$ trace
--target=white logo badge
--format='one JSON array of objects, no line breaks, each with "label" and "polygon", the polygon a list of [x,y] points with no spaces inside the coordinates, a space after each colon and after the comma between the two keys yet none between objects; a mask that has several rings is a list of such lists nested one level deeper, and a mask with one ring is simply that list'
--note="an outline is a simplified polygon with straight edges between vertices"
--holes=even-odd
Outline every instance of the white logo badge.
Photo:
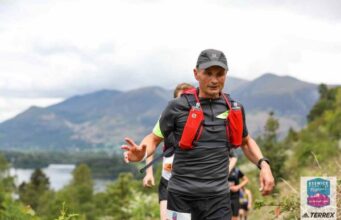
[{"label": "white logo badge", "polygon": [[309,218],[323,220],[327,219],[336,220],[337,218],[336,193],[336,177],[301,177],[301,217],[307,219]]}]

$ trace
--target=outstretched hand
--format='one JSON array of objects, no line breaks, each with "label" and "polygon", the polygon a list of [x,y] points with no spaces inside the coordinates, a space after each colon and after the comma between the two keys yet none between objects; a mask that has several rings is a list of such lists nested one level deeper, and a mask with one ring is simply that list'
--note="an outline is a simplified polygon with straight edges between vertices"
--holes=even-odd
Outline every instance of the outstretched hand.
[{"label": "outstretched hand", "polygon": [[127,137],[125,138],[126,144],[127,145],[122,145],[121,148],[122,149],[126,151],[123,153],[124,157],[124,161],[127,163],[132,162],[138,162],[144,159],[145,158],[146,150],[146,145],[142,145],[140,146],[136,144],[133,140]]}]

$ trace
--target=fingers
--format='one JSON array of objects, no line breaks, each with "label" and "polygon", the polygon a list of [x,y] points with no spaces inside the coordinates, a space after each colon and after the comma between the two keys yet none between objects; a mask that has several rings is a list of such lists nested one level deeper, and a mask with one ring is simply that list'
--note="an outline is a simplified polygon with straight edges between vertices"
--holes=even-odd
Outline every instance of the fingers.
[{"label": "fingers", "polygon": [[143,151],[145,151],[147,147],[148,146],[144,144],[138,147]]},{"label": "fingers", "polygon": [[262,195],[265,196],[270,194],[272,190],[271,190],[268,188],[264,188],[262,191]]},{"label": "fingers", "polygon": [[235,186],[230,186],[230,191],[235,192],[239,191],[238,190],[236,186],[234,185]]},{"label": "fingers", "polygon": [[130,150],[130,146],[124,145],[123,146],[122,144],[121,149],[126,150]]},{"label": "fingers", "polygon": [[129,163],[129,152],[124,152],[123,155],[125,163]]},{"label": "fingers", "polygon": [[[127,150],[123,153],[123,158],[125,163],[129,163],[130,162],[129,159],[129,152],[131,149],[131,147],[127,145],[121,145],[121,149],[123,150]],[[127,140],[128,139],[130,138],[126,138],[125,140],[126,140],[128,144],[129,144]]]},{"label": "fingers", "polygon": [[154,183],[154,179],[153,174],[149,174],[147,173],[145,177],[143,179],[143,186],[146,187],[151,187],[155,185]]},{"label": "fingers", "polygon": [[274,178],[271,171],[270,166],[263,166],[260,172],[259,181],[260,179],[260,189],[259,189],[262,193],[263,196],[268,195],[271,193],[275,184]]},{"label": "fingers", "polygon": [[259,179],[260,183],[259,181],[260,186],[259,191],[263,193],[264,187],[264,183],[263,182],[264,180],[261,174]]},{"label": "fingers", "polygon": [[144,144],[140,146],[139,146],[131,139],[127,137],[126,136],[125,140],[127,144],[121,146],[121,149],[129,153],[124,153],[124,160],[126,163],[133,162],[138,162],[144,159],[146,152],[146,148],[148,147]]},{"label": "fingers", "polygon": [[272,178],[263,178],[261,182],[261,186],[260,190],[263,196],[269,195],[272,191],[274,186],[274,179]]},{"label": "fingers", "polygon": [[125,141],[131,146],[137,146],[135,142],[131,139],[127,137],[126,136]]},{"label": "fingers", "polygon": [[264,172],[261,171],[260,176],[260,186],[259,190],[263,196],[267,195],[271,192],[269,192],[269,188],[268,184],[269,184],[266,178],[266,175],[264,178],[265,173],[264,175]]},{"label": "fingers", "polygon": [[149,179],[144,179],[143,184],[144,187],[148,187],[149,188],[155,185],[153,180]]},{"label": "fingers", "polygon": [[143,180],[143,187],[148,187],[148,180],[144,179]]},{"label": "fingers", "polygon": [[264,185],[264,189],[262,193],[264,195],[268,195],[272,192],[274,185],[274,180],[272,179],[265,181]]},{"label": "fingers", "polygon": [[270,192],[263,189],[262,192],[262,196],[270,195],[269,194]]},{"label": "fingers", "polygon": [[154,183],[153,185],[152,180],[149,180],[147,186],[150,187],[154,186]]}]

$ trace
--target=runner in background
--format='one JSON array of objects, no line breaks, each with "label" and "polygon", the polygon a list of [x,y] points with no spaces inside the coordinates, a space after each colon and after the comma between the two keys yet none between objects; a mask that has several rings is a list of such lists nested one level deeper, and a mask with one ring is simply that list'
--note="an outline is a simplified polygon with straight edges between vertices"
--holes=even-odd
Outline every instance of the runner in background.
[{"label": "runner in background", "polygon": [[229,170],[228,169],[229,173],[230,174],[233,168],[235,168],[236,165],[238,160],[237,153],[236,155],[235,150],[231,149],[229,153],[229,168],[228,166]]},{"label": "runner in background", "polygon": [[[160,211],[160,219],[162,220],[166,220],[167,208],[167,190],[168,182],[171,176],[171,173],[174,156],[174,152],[170,155],[165,155],[167,156],[163,157],[162,170],[162,174],[160,180],[158,192],[159,197]],[[155,185],[155,181],[153,173],[153,167],[151,166],[146,170],[146,174],[143,180],[143,186],[146,187],[151,187]],[[176,86],[176,87],[174,91],[173,97],[176,98],[180,96],[184,90],[192,88],[196,88],[192,85],[187,83],[181,83]],[[173,146],[166,146],[169,145],[175,145],[174,141],[172,141],[172,138],[168,138],[168,142],[166,139],[165,142],[165,146],[170,147],[175,147]],[[155,154],[153,154],[147,158],[146,159],[146,164],[149,164],[153,159],[153,155]],[[158,125],[158,121],[153,130],[154,133],[159,133],[160,131],[156,130],[160,127]]]},{"label": "runner in background", "polygon": [[252,194],[250,190],[244,187],[242,187],[240,191],[240,207],[239,212],[240,220],[247,220],[248,213],[249,211],[252,207]]},{"label": "runner in background", "polygon": [[245,186],[248,182],[249,180],[240,169],[236,167],[237,168],[232,169],[231,173],[230,173],[228,178],[230,190],[231,207],[232,211],[232,220],[238,220],[240,205],[239,201],[240,197],[240,189]]}]

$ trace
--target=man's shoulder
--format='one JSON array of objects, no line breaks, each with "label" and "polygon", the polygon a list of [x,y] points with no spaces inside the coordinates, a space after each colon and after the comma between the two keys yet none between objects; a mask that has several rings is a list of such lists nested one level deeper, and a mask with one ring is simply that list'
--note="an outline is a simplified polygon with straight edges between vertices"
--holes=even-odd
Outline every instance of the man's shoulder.
[{"label": "man's shoulder", "polygon": [[181,95],[181,96],[170,101],[169,102],[169,106],[171,106],[173,108],[185,108],[185,109],[189,108],[189,103],[187,97],[186,99],[186,95]]}]

